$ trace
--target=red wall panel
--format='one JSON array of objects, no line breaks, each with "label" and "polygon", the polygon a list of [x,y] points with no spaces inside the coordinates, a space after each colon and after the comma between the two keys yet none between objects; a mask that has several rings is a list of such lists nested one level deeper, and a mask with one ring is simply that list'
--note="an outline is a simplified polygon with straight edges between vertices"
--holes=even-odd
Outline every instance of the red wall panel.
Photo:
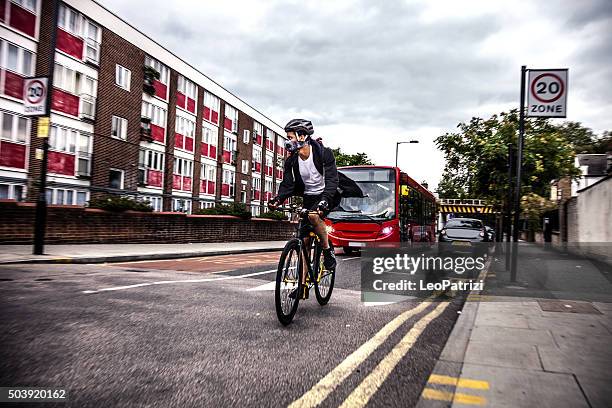
[{"label": "red wall panel", "polygon": [[225,163],[229,163],[230,161],[231,156],[231,152],[223,150],[223,159]]},{"label": "red wall panel", "polygon": [[190,177],[184,176],[183,179],[183,190],[186,191],[191,191],[192,187],[192,178]]},{"label": "red wall panel", "polygon": [[196,109],[195,107],[196,105],[195,100],[192,99],[188,97],[187,100],[187,110],[195,114],[196,113]]},{"label": "red wall panel", "polygon": [[83,40],[77,37],[58,27],[57,32],[57,49],[78,59],[81,60],[83,55]]},{"label": "red wall panel", "polygon": [[59,152],[49,151],[48,156],[48,171],[51,173],[74,176],[75,174],[75,155]]},{"label": "red wall panel", "polygon": [[229,188],[230,188],[229,184],[222,184],[221,193],[221,195],[225,196],[229,196]]},{"label": "red wall panel", "polygon": [[181,179],[182,179],[180,175],[175,175],[177,174],[173,175],[173,189],[180,190],[181,188]]},{"label": "red wall panel", "polygon": [[153,80],[153,85],[155,89],[155,96],[159,97],[165,100],[167,99],[167,86],[159,81],[157,80]]},{"label": "red wall panel", "polygon": [[0,166],[12,167],[13,168],[25,169],[26,151],[26,147],[25,145],[2,141],[0,144]]},{"label": "red wall panel", "polygon": [[150,125],[151,129],[151,136],[153,140],[158,141],[162,143],[165,143],[165,129],[162,127],[155,125],[151,123]]},{"label": "red wall panel", "polygon": [[175,147],[177,148],[181,148],[181,150],[184,146],[184,137],[182,134],[176,133],[175,134]]},{"label": "red wall panel", "polygon": [[36,17],[34,14],[23,8],[14,3],[10,3],[10,26],[18,30],[23,32],[32,37],[35,35]]},{"label": "red wall panel", "polygon": [[162,173],[161,171],[153,170],[149,169],[148,171],[147,169],[147,185],[157,187],[161,187],[162,185]]},{"label": "red wall panel", "polygon": [[185,137],[184,142],[184,149],[188,151],[193,152],[194,150],[194,139],[190,137]]},{"label": "red wall panel", "polygon": [[177,92],[177,103],[176,101],[177,106],[181,107],[181,108],[185,109],[186,101],[186,96],[182,93],[181,92]]},{"label": "red wall panel", "polygon": [[79,102],[79,97],[59,89],[55,88],[53,90],[52,105],[52,109],[60,111],[74,116],[78,116]]},{"label": "red wall panel", "polygon": [[210,194],[215,194],[215,182],[211,181],[208,181],[208,186],[207,193]]},{"label": "red wall panel", "polygon": [[233,130],[232,129],[232,120],[228,118],[225,118],[224,121],[224,128],[229,131]]},{"label": "red wall panel", "polygon": [[204,106],[203,113],[203,118],[210,121],[211,119],[211,109],[208,107]]},{"label": "red wall panel", "polygon": [[19,75],[9,71],[5,71],[5,77],[4,94],[20,99],[23,99],[23,77]]},{"label": "red wall panel", "polygon": [[212,145],[210,146],[209,157],[216,159],[217,154],[217,150],[216,146],[212,146]]},{"label": "red wall panel", "polygon": [[219,113],[213,110],[211,114],[211,122],[218,124],[219,118]]}]

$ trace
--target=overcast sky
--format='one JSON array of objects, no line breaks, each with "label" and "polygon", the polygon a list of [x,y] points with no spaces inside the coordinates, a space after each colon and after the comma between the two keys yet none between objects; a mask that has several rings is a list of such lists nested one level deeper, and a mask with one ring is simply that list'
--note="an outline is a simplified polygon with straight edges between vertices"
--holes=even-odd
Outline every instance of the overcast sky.
[{"label": "overcast sky", "polygon": [[262,112],[281,125],[293,117],[304,117],[313,120],[316,134],[324,138],[324,144],[352,153],[365,151],[377,165],[391,165],[395,159],[395,141],[418,139],[421,143],[400,146],[399,165],[418,181],[428,180],[431,189],[435,188],[443,170],[443,159],[432,142],[436,136],[455,129],[459,122],[518,107],[520,66],[524,64],[532,68],[569,68],[568,120],[580,121],[598,133],[612,128],[612,0],[484,1],[434,0],[412,1],[324,0],[314,1],[246,0],[242,1],[160,0],[100,0],[102,4]]}]

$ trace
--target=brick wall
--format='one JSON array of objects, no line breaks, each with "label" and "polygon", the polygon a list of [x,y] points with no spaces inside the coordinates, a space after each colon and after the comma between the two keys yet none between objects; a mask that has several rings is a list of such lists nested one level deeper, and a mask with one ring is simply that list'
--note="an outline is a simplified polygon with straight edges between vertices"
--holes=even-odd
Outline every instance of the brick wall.
[{"label": "brick wall", "polygon": [[[295,229],[295,225],[287,221],[282,222],[262,219],[243,220],[235,217],[225,216],[189,216],[178,213],[140,213],[136,212],[112,213],[100,210],[63,206],[49,206],[46,237],[46,244],[122,243],[178,243],[201,242],[225,242],[283,240],[291,237]],[[0,201],[0,244],[31,244],[33,235],[35,204]]]},{"label": "brick wall", "polygon": [[[109,174],[110,168],[124,170],[124,189],[133,192],[137,191],[138,171],[137,167],[140,136],[140,124],[143,82],[144,52],[110,30],[102,28],[102,43],[98,87],[98,100],[102,102],[97,104],[96,119],[94,127],[92,170],[92,191],[97,187],[104,190],[109,187]],[[111,137],[112,115],[127,119],[127,138],[123,140]],[[121,88],[115,84],[115,69],[117,64],[131,70],[130,91]],[[92,199],[103,194],[92,192]]]},{"label": "brick wall", "polygon": [[[241,198],[241,192],[245,190],[247,199],[246,203],[250,208],[251,196],[251,173],[253,149],[253,143],[252,139],[254,127],[254,122],[252,118],[241,112],[239,112],[238,119],[238,125],[237,148],[238,150],[236,172],[236,202],[240,202]],[[242,160],[248,160],[249,164],[248,173],[243,175],[242,170]],[[250,139],[248,143],[244,143],[244,130],[248,130],[250,133]],[[242,181],[246,181],[246,184],[242,184]]]}]

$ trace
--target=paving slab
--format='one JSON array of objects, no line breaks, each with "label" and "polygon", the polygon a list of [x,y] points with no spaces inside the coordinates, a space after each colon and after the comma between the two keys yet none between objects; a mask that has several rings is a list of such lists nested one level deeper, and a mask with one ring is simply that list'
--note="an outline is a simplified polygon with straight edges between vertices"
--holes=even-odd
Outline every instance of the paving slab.
[{"label": "paving slab", "polygon": [[488,342],[475,341],[470,339],[464,360],[467,363],[495,366],[497,367],[518,368],[537,370],[542,369],[536,348],[536,346],[527,344],[492,344]]},{"label": "paving slab", "polygon": [[489,311],[479,312],[475,322],[476,326],[485,326],[508,327],[529,329],[527,320],[524,315],[510,314],[513,312],[503,313]]},{"label": "paving slab", "polygon": [[612,358],[609,354],[603,355],[597,352],[588,352],[583,349],[573,349],[544,346],[537,346],[540,358],[545,371],[563,373],[569,373],[591,378],[600,379],[605,378],[612,382],[612,370],[609,369],[612,367]]},{"label": "paving slab", "polygon": [[585,394],[592,408],[609,408],[612,404],[612,389],[609,379],[600,379],[587,377],[580,375],[576,375],[577,380]]},{"label": "paving slab", "polygon": [[[487,400],[483,406],[499,408],[535,407],[542,408],[560,408],[564,407],[573,408],[589,407],[588,403],[574,378],[571,374],[561,374],[512,368],[494,367],[465,363],[460,377],[488,381],[489,385],[489,390],[457,389],[457,392],[483,397]],[[451,407],[458,407],[475,406],[454,402]]]},{"label": "paving slab", "polygon": [[485,342],[494,345],[520,344],[533,345],[539,345],[554,346],[555,343],[550,331],[546,330],[538,330],[508,327],[497,327],[493,330],[489,327],[484,326],[480,327],[478,326],[473,329],[471,341]]}]

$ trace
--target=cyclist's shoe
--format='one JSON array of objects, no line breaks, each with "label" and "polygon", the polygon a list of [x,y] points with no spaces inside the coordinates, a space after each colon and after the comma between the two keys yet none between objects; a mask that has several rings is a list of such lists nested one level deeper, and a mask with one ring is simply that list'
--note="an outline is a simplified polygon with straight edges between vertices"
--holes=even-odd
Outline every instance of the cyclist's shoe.
[{"label": "cyclist's shoe", "polygon": [[[299,289],[300,295],[299,293],[299,298],[302,300],[308,299],[309,295],[309,287],[306,285],[301,285]],[[289,294],[289,298],[294,299],[298,296],[298,290],[297,288]]]},{"label": "cyclist's shoe", "polygon": [[335,270],[335,268],[337,264],[335,255],[334,251],[332,247],[331,247],[327,249],[323,249],[324,260],[323,264],[325,269],[330,271]]}]

